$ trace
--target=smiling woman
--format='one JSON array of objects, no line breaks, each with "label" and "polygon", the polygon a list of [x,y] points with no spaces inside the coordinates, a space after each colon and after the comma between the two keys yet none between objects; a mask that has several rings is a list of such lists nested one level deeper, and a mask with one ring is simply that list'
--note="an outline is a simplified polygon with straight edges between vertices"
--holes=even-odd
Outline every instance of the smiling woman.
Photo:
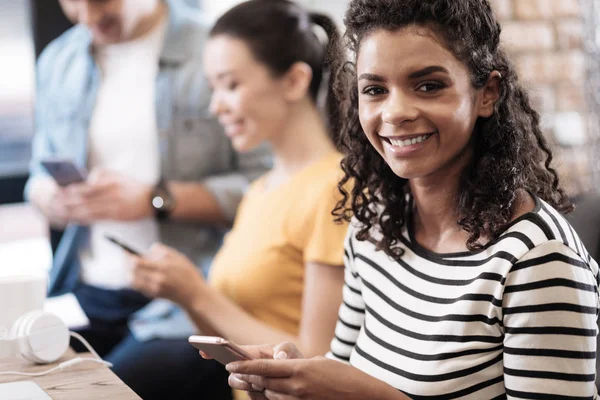
[{"label": "smiling woman", "polygon": [[[380,399],[399,400],[428,398],[493,399],[594,398],[599,269],[561,212],[572,208],[550,165],[553,157],[539,129],[539,119],[503,50],[499,46],[501,30],[487,0],[351,0],[346,13],[347,40],[353,59],[337,80],[347,97],[342,140],[345,155],[342,164],[346,174],[339,187],[346,197],[336,208],[337,216],[352,223],[346,241],[344,298],[329,356],[338,363],[324,358],[302,359],[292,345],[282,344],[272,349],[273,359],[230,363],[230,385],[245,390],[266,389],[254,399]],[[349,180],[355,184],[349,193],[343,187]]]}]

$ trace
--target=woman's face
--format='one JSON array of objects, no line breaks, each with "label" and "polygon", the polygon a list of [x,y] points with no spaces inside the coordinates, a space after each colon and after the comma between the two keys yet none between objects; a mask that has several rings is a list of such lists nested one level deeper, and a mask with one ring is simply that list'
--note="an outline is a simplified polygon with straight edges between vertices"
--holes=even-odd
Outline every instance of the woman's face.
[{"label": "woman's face", "polygon": [[211,38],[208,42],[204,54],[204,62],[205,72],[213,90],[210,108],[211,113],[217,116],[225,130],[225,134],[230,138],[235,149],[242,152],[250,151],[266,140],[270,140],[282,130],[289,111],[289,106],[285,96],[284,84],[281,79],[275,78],[267,67],[255,59],[250,49],[244,41],[224,35]]},{"label": "woman's face", "polygon": [[469,144],[477,118],[481,116],[490,116],[493,111],[493,101],[490,107],[485,89],[477,90],[472,87],[467,68],[439,41],[430,29],[422,27],[408,27],[393,31],[378,29],[363,37],[357,57],[357,69],[360,123],[370,142],[397,176],[407,179],[426,177],[458,163],[462,166],[471,153]]}]

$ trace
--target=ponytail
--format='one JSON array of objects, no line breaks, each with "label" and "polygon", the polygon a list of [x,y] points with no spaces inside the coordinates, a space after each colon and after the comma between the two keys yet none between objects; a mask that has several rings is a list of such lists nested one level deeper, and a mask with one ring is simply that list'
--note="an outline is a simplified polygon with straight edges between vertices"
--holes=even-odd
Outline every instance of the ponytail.
[{"label": "ponytail", "polygon": [[323,61],[323,72],[320,84],[321,88],[325,84],[324,106],[330,132],[337,147],[342,127],[342,122],[340,104],[338,96],[335,90],[335,77],[342,64],[342,55],[340,34],[334,21],[326,15],[319,13],[311,12],[310,16],[312,23],[322,28],[327,36],[327,44],[325,45]]}]

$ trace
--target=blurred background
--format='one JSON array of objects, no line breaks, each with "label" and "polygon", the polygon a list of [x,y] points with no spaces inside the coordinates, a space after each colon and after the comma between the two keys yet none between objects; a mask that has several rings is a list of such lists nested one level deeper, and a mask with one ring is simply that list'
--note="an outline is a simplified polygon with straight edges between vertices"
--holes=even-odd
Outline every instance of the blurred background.
[{"label": "blurred background", "polygon": [[[535,106],[542,116],[544,131],[557,152],[556,165],[571,195],[576,199],[588,197],[600,187],[600,0],[490,0],[503,23],[503,42],[516,62],[523,81],[530,90]],[[26,180],[33,126],[33,118],[35,78],[34,67],[36,58],[48,43],[70,27],[61,12],[57,0],[0,0],[0,123],[0,266],[22,256],[22,249],[35,245],[38,250],[26,252],[33,258],[32,263],[49,263],[51,255],[48,228],[34,210],[22,203],[23,186]],[[347,0],[298,0],[302,4],[329,14],[341,25]],[[191,5],[200,8],[211,21],[240,1],[234,0],[185,0]],[[600,227],[600,221],[589,220],[588,224]],[[597,210],[600,206],[596,201],[593,205]]]}]

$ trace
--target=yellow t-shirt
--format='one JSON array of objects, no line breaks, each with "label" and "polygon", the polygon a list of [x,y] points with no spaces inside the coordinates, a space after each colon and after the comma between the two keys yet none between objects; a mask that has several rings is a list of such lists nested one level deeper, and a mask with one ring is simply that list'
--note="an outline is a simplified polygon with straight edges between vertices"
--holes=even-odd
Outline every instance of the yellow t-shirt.
[{"label": "yellow t-shirt", "polygon": [[253,183],[241,202],[233,228],[226,237],[223,246],[216,256],[212,265],[209,280],[213,286],[259,320],[291,334],[297,334],[301,317],[301,304],[303,292],[304,268],[306,262],[318,262],[333,265],[343,266],[343,244],[348,224],[336,224],[331,213],[341,196],[336,187],[343,173],[339,165],[342,156],[337,152],[328,155],[299,172],[281,185],[271,190],[264,190],[265,176]]}]

